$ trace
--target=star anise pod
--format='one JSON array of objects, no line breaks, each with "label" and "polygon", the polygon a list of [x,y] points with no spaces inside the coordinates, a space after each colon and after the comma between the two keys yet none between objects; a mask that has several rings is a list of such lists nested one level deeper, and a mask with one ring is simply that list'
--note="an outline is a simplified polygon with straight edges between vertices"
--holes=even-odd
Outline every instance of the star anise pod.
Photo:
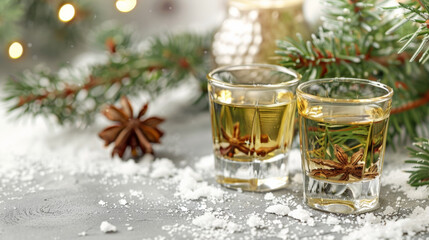
[{"label": "star anise pod", "polygon": [[339,145],[335,144],[334,147],[334,154],[338,162],[332,160],[322,159],[311,159],[311,161],[317,164],[324,166],[330,167],[330,169],[321,168],[312,170],[310,175],[317,176],[322,176],[328,178],[337,177],[335,176],[343,175],[338,179],[341,181],[348,181],[351,175],[360,180],[362,177],[363,164],[358,162],[363,159],[364,153],[364,149],[360,147],[359,151],[355,152],[350,158]]},{"label": "star anise pod", "polygon": [[378,170],[378,166],[375,164],[373,165],[369,168],[367,172],[364,173],[364,178],[368,178],[372,179],[379,175]]},{"label": "star anise pod", "polygon": [[[240,137],[240,130],[239,121],[234,124],[232,136],[229,136],[223,128],[221,128],[221,132],[223,137],[227,140],[229,144],[226,148],[220,147],[220,153],[229,157],[234,157],[236,149],[241,152],[245,154],[251,154],[255,153],[259,156],[263,157],[274,150],[278,149],[278,145],[271,147],[261,147],[257,149],[251,148],[248,147],[251,139],[250,135],[247,135]],[[269,140],[268,135],[262,134],[260,138],[261,143],[267,143]],[[255,142],[255,136],[253,136],[253,142]]]},{"label": "star anise pod", "polygon": [[233,157],[235,155],[235,151],[236,149],[245,154],[249,154],[250,150],[247,146],[250,140],[250,135],[246,135],[242,137],[240,137],[240,131],[239,122],[238,122],[234,124],[232,136],[229,136],[223,128],[221,128],[221,132],[223,137],[227,140],[229,144],[226,148],[220,147],[220,153],[229,157]]},{"label": "star anise pod", "polygon": [[136,118],[134,118],[133,109],[129,101],[126,97],[122,97],[120,101],[122,108],[118,108],[113,105],[110,105],[104,109],[102,113],[110,120],[115,121],[115,124],[106,128],[99,133],[99,137],[105,141],[105,147],[114,142],[114,148],[112,152],[112,158],[116,153],[119,157],[123,158],[125,151],[129,146],[131,149],[131,155],[134,157],[148,153],[153,154],[153,149],[151,143],[160,143],[160,139],[163,135],[162,131],[158,129],[158,125],[164,121],[164,119],[157,117],[151,117],[143,120],[143,116],[146,112],[148,108],[148,104],[146,103],[139,112]]},{"label": "star anise pod", "polygon": [[279,148],[279,146],[277,145],[270,147],[261,147],[257,149],[256,150],[252,149],[252,153],[254,152],[259,156],[264,157],[271,152]]}]

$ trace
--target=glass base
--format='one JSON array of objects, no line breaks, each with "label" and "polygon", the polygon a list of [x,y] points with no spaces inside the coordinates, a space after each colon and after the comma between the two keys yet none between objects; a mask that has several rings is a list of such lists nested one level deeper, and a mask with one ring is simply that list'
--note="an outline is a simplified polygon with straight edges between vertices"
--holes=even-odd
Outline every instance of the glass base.
[{"label": "glass base", "polygon": [[215,156],[215,162],[216,178],[217,182],[226,187],[234,189],[240,189],[244,191],[263,192],[284,188],[288,184],[287,154],[281,154],[269,159],[263,161],[255,160],[251,162],[244,162],[234,161],[217,156]]},{"label": "glass base", "polygon": [[304,181],[304,200],[307,205],[313,208],[327,212],[347,214],[354,214],[363,213],[375,210],[379,207],[379,200],[380,180],[378,176],[374,179],[348,183],[332,182],[324,181],[320,179],[316,179],[306,175]]}]

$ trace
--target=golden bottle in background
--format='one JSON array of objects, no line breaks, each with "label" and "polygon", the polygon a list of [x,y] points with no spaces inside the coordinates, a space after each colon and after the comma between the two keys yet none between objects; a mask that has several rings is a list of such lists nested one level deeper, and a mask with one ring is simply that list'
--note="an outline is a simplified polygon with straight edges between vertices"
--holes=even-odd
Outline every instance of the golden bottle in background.
[{"label": "golden bottle in background", "polygon": [[214,60],[217,65],[242,64],[255,63],[275,63],[276,40],[283,39],[286,37],[294,37],[298,31],[306,37],[308,30],[302,12],[302,6],[303,0],[230,0],[228,3],[228,9],[226,18],[214,37],[213,46],[213,52]]}]

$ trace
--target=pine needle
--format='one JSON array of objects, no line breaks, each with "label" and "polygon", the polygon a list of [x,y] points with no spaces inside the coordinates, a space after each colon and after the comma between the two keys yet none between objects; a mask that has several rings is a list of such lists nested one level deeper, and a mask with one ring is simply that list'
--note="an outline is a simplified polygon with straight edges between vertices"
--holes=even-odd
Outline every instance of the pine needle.
[{"label": "pine needle", "polygon": [[[326,13],[322,20],[322,26],[312,35],[308,43],[306,39],[283,40],[279,42],[278,51],[281,64],[285,66],[292,66],[303,76],[302,81],[306,81],[310,78],[322,78],[349,77],[369,79],[385,83],[394,89],[393,102],[388,141],[392,147],[408,139],[400,137],[405,135],[412,139],[418,137],[417,126],[428,123],[429,104],[420,104],[428,100],[426,96],[429,92],[429,86],[428,82],[429,68],[421,66],[419,62],[410,60],[420,59],[420,61],[429,61],[429,32],[423,16],[429,15],[415,3],[407,4],[399,3],[396,7],[382,8],[382,2],[375,0],[358,1],[338,0],[325,0]],[[392,18],[391,9],[405,9],[405,16]],[[420,41],[419,46],[415,43]],[[385,35],[394,33],[395,35]],[[410,22],[414,24],[406,24]]]},{"label": "pine needle", "polygon": [[409,180],[409,184],[416,187],[421,186],[425,186],[423,185],[429,186],[429,139],[419,138],[413,144],[413,148],[408,148],[410,156],[414,159],[406,160],[405,163],[413,165],[413,169],[406,172],[410,172]]},{"label": "pine needle", "polygon": [[[211,68],[211,58],[209,52],[212,34],[202,35],[184,33],[180,34],[157,37],[150,40],[146,51],[140,52],[135,51],[130,42],[122,42],[110,47],[106,62],[90,67],[89,74],[85,75],[72,73],[81,71],[69,67],[63,69],[59,72],[53,72],[46,68],[36,68],[9,79],[5,86],[7,95],[3,100],[9,103],[10,107],[9,111],[18,112],[17,117],[24,115],[43,115],[50,118],[54,118],[60,125],[69,124],[80,126],[85,126],[91,124],[103,105],[115,103],[122,96],[132,97],[144,92],[148,93],[153,97],[165,90],[176,86],[180,82],[191,77],[200,81],[203,94],[206,87],[206,81],[205,76]],[[120,34],[114,38],[110,34],[102,33],[105,39],[111,38],[116,39],[132,39],[127,32],[107,30],[111,34]]]}]

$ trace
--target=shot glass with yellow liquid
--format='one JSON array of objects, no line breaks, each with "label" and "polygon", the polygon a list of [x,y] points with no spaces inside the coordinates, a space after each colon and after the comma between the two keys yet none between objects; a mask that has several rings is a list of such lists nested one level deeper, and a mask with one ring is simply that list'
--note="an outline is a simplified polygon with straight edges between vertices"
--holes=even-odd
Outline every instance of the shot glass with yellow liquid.
[{"label": "shot glass with yellow liquid", "polygon": [[249,191],[269,191],[287,186],[288,178],[288,153],[292,143],[296,106],[296,99],[295,92],[299,79],[299,74],[286,68],[274,65],[260,64],[252,64],[248,65],[239,65],[222,67],[214,70],[208,74],[208,89],[209,93],[216,178],[217,182],[227,187]]},{"label": "shot glass with yellow liquid", "polygon": [[384,84],[367,80],[344,78],[314,80],[300,84],[297,89],[297,102],[299,117],[300,144],[302,159],[302,166],[304,177],[304,201],[311,207],[321,210],[338,213],[359,213],[371,211],[379,207],[380,179],[384,159],[386,140],[393,90]]}]

